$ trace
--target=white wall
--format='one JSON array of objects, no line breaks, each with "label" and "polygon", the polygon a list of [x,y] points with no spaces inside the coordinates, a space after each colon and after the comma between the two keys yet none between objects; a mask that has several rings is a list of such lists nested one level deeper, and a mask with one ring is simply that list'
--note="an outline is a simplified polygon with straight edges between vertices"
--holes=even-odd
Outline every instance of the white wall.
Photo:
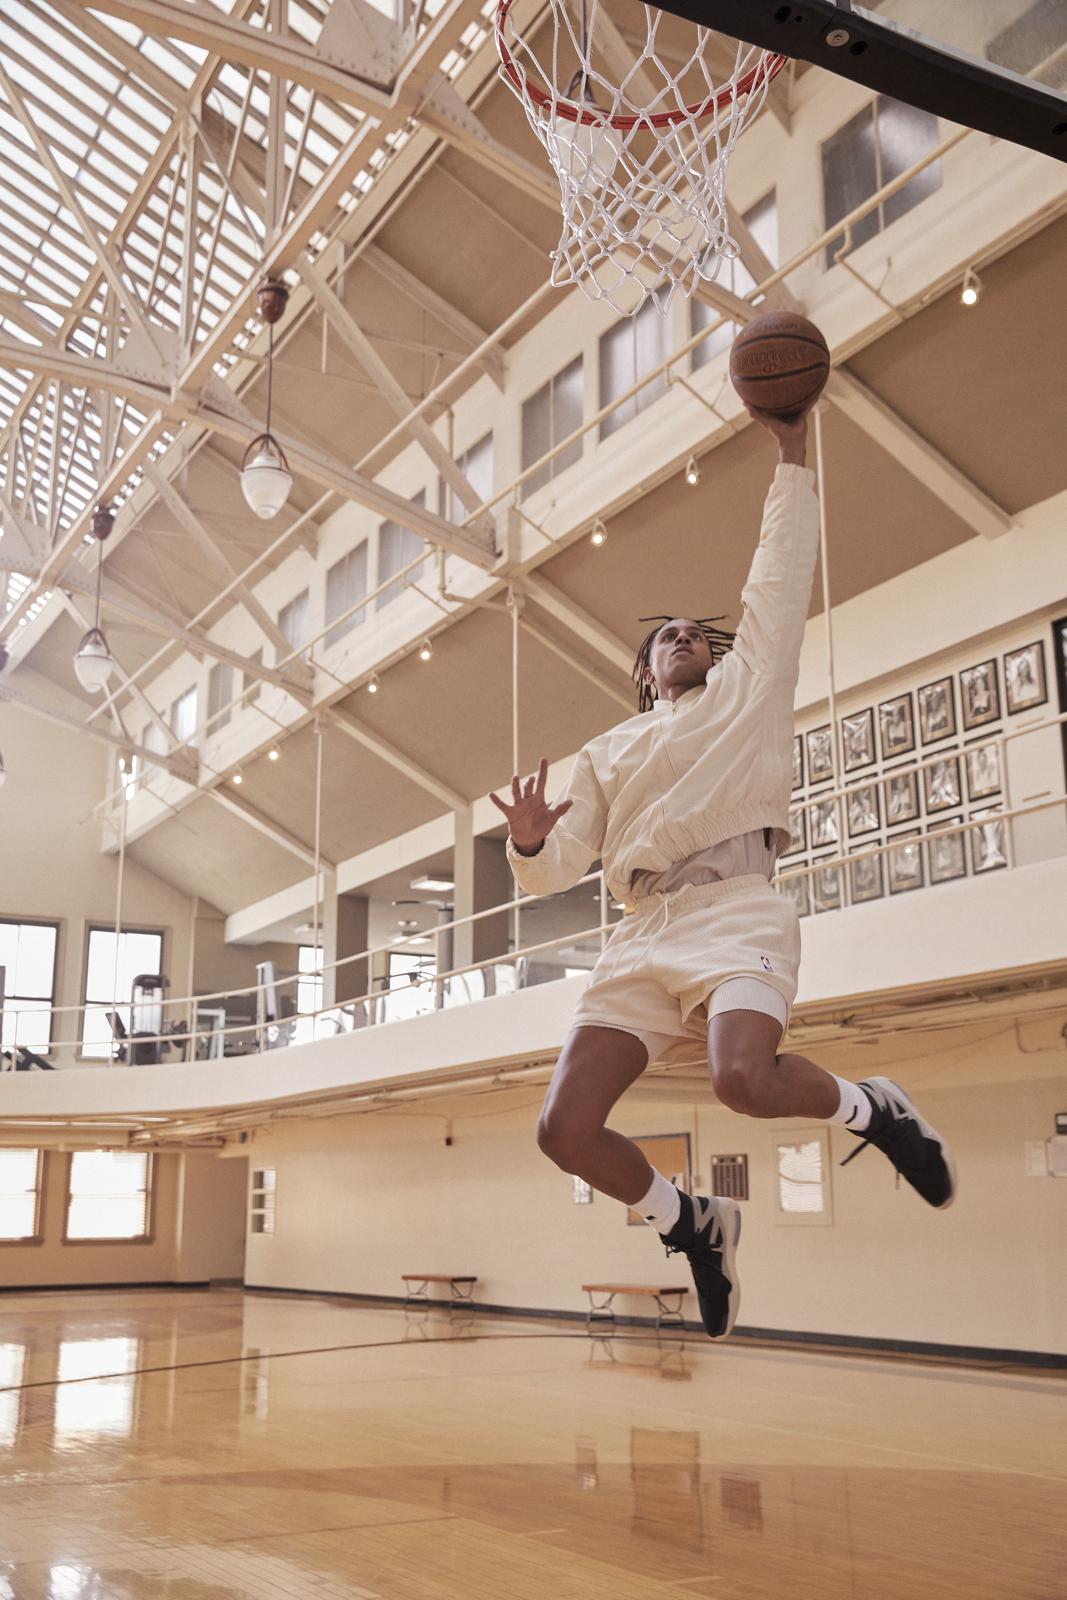
[{"label": "white wall", "polygon": [[[899,1041],[820,1052],[821,1063],[852,1077],[884,1071],[909,1088],[954,1149],[961,1184],[955,1205],[942,1213],[925,1206],[874,1148],[831,1174],[833,1223],[798,1227],[776,1221],[773,1180],[775,1137],[797,1138],[812,1124],[747,1120],[708,1103],[667,1105],[629,1095],[617,1107],[610,1124],[623,1133],[689,1132],[696,1175],[706,1182],[711,1153],[748,1154],[752,1198],[743,1205],[741,1327],[1013,1350],[1067,1353],[1067,1183],[1024,1176],[1024,1141],[1044,1140],[1054,1131],[1053,1113],[1067,1106],[1067,1054],[1056,1021],[1023,1024],[1018,1037],[1002,1023],[932,1039],[926,1055]],[[251,1164],[277,1168],[277,1232],[248,1238],[247,1284],[399,1296],[405,1270],[477,1273],[477,1299],[484,1304],[570,1311],[584,1310],[583,1281],[688,1282],[684,1259],[666,1258],[651,1230],[625,1226],[622,1206],[599,1195],[588,1207],[573,1204],[571,1181],[541,1156],[533,1139],[540,1090],[521,1089],[502,1095],[403,1107],[369,1116],[281,1124],[254,1135]],[[834,1127],[829,1141],[835,1163],[857,1147],[853,1135]],[[648,1307],[632,1301],[618,1309],[645,1312]]]}]

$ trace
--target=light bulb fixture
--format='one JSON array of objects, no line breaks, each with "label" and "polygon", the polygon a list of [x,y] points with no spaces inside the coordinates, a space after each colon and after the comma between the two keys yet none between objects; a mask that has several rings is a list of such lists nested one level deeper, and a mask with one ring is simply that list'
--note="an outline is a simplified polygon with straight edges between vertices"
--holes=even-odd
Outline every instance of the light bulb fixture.
[{"label": "light bulb fixture", "polygon": [[240,786],[243,782],[243,777],[242,772],[238,771],[233,774],[232,783],[236,786]]},{"label": "light bulb fixture", "polygon": [[115,667],[106,638],[100,626],[103,549],[103,543],[111,533],[115,517],[108,506],[99,505],[93,515],[91,525],[93,535],[100,544],[98,567],[94,625],[84,635],[73,657],[73,667],[79,683],[87,692],[96,693],[105,690]]},{"label": "light bulb fixture", "polygon": [[241,488],[248,505],[257,516],[263,519],[273,518],[285,505],[292,488],[293,481],[284,452],[271,432],[273,353],[274,325],[284,313],[289,295],[288,285],[279,280],[268,280],[258,288],[257,293],[260,315],[269,327],[267,386],[266,429],[250,442],[244,453],[240,475]]},{"label": "light bulb fixture", "polygon": [[594,523],[590,536],[590,542],[596,547],[602,547],[606,542],[608,537],[606,527],[601,519],[597,519]]},{"label": "light bulb fixture", "polygon": [[272,762],[277,762],[280,758],[280,752],[276,747],[272,747],[268,753],[268,759]]},{"label": "light bulb fixture", "polygon": [[968,268],[965,274],[961,290],[961,303],[968,307],[974,306],[978,302],[981,292],[981,282],[973,268]]},{"label": "light bulb fixture", "polygon": [[684,474],[686,483],[691,487],[696,486],[701,480],[701,473],[694,456],[690,456],[689,460],[687,461]]},{"label": "light bulb fixture", "polygon": [[416,890],[425,892],[448,891],[454,889],[454,880],[438,874],[427,874],[410,881],[409,887]]},{"label": "light bulb fixture", "polygon": [[419,648],[418,655],[420,660],[424,662],[429,662],[433,657],[433,648],[430,639],[425,638]]},{"label": "light bulb fixture", "polygon": [[372,674],[366,686],[368,694],[375,694],[379,692],[380,686],[380,680],[377,674]]}]

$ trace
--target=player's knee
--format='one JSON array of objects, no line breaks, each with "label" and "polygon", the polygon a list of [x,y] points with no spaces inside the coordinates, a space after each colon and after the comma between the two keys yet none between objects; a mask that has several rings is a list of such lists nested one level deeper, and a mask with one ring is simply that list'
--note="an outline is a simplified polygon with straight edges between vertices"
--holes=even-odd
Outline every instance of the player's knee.
[{"label": "player's knee", "polygon": [[766,1114],[770,1104],[768,1076],[768,1065],[762,1057],[735,1056],[713,1057],[709,1063],[712,1084],[718,1099],[723,1106],[744,1115],[759,1116]]},{"label": "player's knee", "polygon": [[581,1130],[557,1111],[547,1108],[542,1113],[537,1126],[537,1141],[540,1151],[564,1171],[572,1174],[579,1171],[583,1141]]}]

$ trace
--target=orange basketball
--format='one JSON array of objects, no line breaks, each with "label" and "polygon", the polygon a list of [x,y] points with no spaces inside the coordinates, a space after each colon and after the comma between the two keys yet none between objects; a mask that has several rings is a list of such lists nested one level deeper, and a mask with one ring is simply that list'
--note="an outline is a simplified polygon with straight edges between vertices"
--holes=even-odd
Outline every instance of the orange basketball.
[{"label": "orange basketball", "polygon": [[779,416],[792,415],[820,393],[826,384],[830,368],[829,348],[823,334],[811,321],[795,313],[772,311],[757,317],[743,328],[734,341],[730,357],[730,377],[739,396],[749,404]]}]

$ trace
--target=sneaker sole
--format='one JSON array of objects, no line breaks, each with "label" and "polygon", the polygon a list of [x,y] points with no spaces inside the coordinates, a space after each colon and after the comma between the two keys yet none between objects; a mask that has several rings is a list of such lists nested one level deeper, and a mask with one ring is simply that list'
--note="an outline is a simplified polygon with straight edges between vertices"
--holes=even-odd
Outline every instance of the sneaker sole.
[{"label": "sneaker sole", "polygon": [[723,1338],[730,1333],[736,1321],[740,1302],[740,1291],[734,1264],[735,1253],[740,1236],[742,1218],[741,1207],[737,1201],[723,1198],[719,1200],[719,1213],[723,1234],[723,1271],[730,1285],[728,1317],[726,1325],[720,1333],[710,1337]]},{"label": "sneaker sole", "polygon": [[866,1080],[873,1084],[878,1084],[893,1090],[904,1102],[924,1135],[937,1143],[950,1176],[951,1184],[951,1191],[947,1199],[933,1208],[937,1209],[947,1209],[955,1200],[957,1189],[957,1176],[955,1164],[949,1148],[941,1136],[931,1125],[927,1123],[907,1094],[896,1082],[885,1077],[873,1077]]}]

